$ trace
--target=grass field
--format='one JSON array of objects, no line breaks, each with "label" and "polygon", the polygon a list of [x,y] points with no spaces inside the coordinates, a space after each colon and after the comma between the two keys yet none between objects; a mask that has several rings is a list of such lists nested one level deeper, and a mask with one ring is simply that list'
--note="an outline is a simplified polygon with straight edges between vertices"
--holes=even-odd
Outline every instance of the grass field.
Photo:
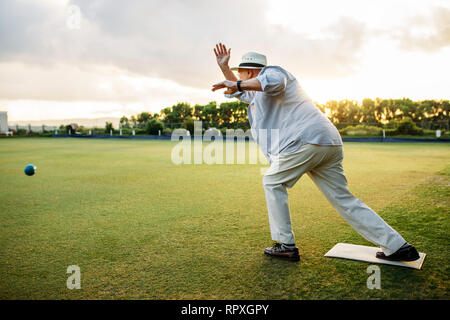
[{"label": "grass field", "polygon": [[[264,165],[173,165],[170,156],[174,142],[153,140],[137,141],[61,138],[0,139],[0,299],[449,299],[450,164],[450,145],[427,143],[344,143],[344,167],[351,191],[379,214],[419,250],[428,253],[422,271],[381,265],[381,290],[369,290],[366,285],[368,263],[325,258],[324,254],[337,242],[371,245],[347,225],[306,175],[289,192],[293,226],[302,259],[300,263],[276,260],[263,256],[263,248],[272,245],[260,170]],[[68,265],[78,265],[81,269],[81,290],[67,290]],[[22,170],[30,163],[37,165],[37,174],[30,178]]]}]

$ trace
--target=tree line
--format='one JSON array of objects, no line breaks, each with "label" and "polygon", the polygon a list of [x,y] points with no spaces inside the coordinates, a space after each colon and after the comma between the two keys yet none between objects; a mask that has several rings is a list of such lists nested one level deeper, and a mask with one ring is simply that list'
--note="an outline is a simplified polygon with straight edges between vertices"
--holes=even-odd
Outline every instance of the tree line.
[{"label": "tree line", "polygon": [[135,128],[144,130],[150,134],[158,134],[158,131],[165,133],[170,133],[173,129],[180,128],[184,128],[188,130],[192,133],[194,128],[194,121],[198,120],[202,121],[204,129],[212,128],[225,129],[236,129],[240,128],[245,130],[249,129],[249,125],[247,115],[247,110],[248,104],[237,101],[222,103],[219,105],[215,102],[211,102],[205,105],[197,105],[192,106],[185,102],[179,103],[171,107],[167,107],[161,110],[160,113],[142,112],[129,118],[124,115],[120,120],[120,126],[123,128]]},{"label": "tree line", "polygon": [[[315,103],[318,108],[340,129],[350,126],[365,124],[380,127],[396,124],[406,119],[425,129],[438,129],[449,130],[450,100],[433,100],[413,101],[407,98],[399,99],[384,99],[378,98],[374,99],[366,98],[360,102],[352,100],[331,100],[323,104]],[[160,113],[142,112],[131,117],[123,116],[120,120],[120,128],[136,128],[150,134],[169,133],[176,128],[184,128],[192,132],[195,120],[201,120],[205,129],[212,127],[220,129],[235,129],[240,128],[246,130],[250,127],[247,116],[248,104],[240,101],[233,101],[221,103],[211,102],[205,105],[196,104],[192,106],[188,103],[182,102],[170,107],[163,108]],[[112,128],[110,123],[108,129]]]},{"label": "tree line", "polygon": [[383,99],[377,98],[374,100],[367,98],[360,103],[352,100],[344,100],[338,101],[332,100],[322,105],[316,104],[330,119],[335,125],[340,123],[351,124],[369,123],[375,125],[384,125],[394,121],[400,121],[409,118],[414,122],[428,129],[432,129],[429,124],[445,126],[447,122],[447,130],[450,111],[450,100],[433,100],[413,101],[407,98],[399,99]]}]

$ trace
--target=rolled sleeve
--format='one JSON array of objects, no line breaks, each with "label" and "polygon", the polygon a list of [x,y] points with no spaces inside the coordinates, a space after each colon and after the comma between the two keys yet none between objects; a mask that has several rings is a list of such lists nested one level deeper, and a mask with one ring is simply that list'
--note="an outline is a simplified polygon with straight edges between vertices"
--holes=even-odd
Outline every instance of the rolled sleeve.
[{"label": "rolled sleeve", "polygon": [[274,96],[278,95],[284,92],[287,83],[287,79],[285,75],[281,71],[274,69],[269,69],[256,77],[260,81],[262,89],[264,93],[269,95]]}]

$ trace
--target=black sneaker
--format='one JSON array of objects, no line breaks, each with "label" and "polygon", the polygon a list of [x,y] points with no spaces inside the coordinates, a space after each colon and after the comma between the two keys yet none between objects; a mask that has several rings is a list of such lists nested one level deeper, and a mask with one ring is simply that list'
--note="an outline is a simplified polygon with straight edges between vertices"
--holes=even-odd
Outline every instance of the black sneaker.
[{"label": "black sneaker", "polygon": [[292,248],[284,248],[281,243],[275,243],[273,247],[266,248],[264,251],[265,254],[274,257],[285,259],[291,261],[300,261],[300,257],[299,252],[297,247],[290,249]]},{"label": "black sneaker", "polygon": [[377,252],[376,254],[376,258],[393,261],[414,261],[420,258],[418,251],[416,250],[414,246],[409,245],[404,247],[403,247],[398,250],[394,253],[388,256],[387,256],[382,252]]}]

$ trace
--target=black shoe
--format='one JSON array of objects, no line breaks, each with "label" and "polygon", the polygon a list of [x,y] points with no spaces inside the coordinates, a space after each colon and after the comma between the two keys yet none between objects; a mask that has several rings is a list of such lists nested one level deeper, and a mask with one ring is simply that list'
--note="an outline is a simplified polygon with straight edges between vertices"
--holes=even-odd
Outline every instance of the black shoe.
[{"label": "black shoe", "polygon": [[292,248],[284,248],[281,243],[275,243],[273,247],[266,248],[264,251],[265,254],[271,256],[284,259],[291,261],[300,261],[300,257],[299,252],[297,247],[290,249]]},{"label": "black shoe", "polygon": [[388,256],[387,256],[382,252],[377,252],[376,254],[376,258],[393,261],[414,261],[420,258],[419,254],[415,248],[414,246],[409,245],[404,247],[403,247],[398,250],[394,253]]}]

